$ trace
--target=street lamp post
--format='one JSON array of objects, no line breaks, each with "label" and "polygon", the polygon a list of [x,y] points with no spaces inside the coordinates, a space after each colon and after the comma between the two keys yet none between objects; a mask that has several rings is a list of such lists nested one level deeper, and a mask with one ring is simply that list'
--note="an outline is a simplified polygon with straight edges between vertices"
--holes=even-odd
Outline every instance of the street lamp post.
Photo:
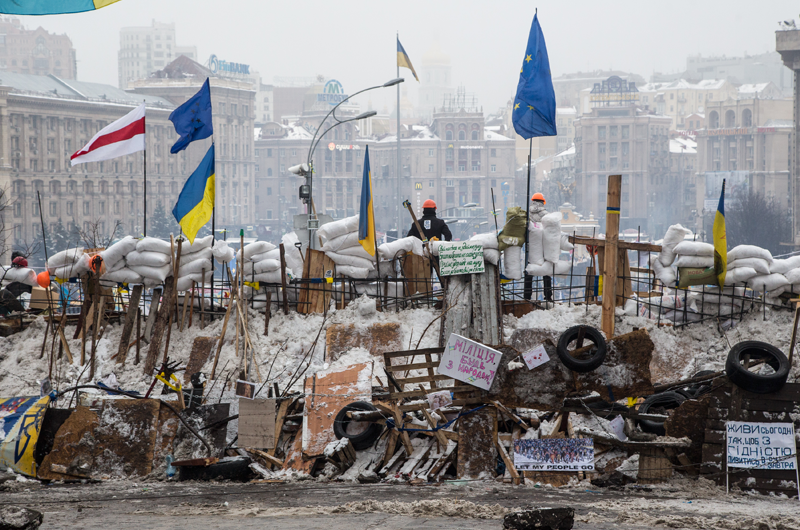
[{"label": "street lamp post", "polygon": [[[313,202],[313,183],[312,179],[314,171],[313,160],[313,154],[318,144],[327,133],[334,128],[345,123],[361,120],[377,115],[377,111],[368,111],[349,119],[341,120],[335,114],[337,108],[354,96],[373,89],[391,87],[403,82],[404,78],[395,78],[381,85],[370,87],[349,95],[332,108],[323,119],[312,137],[306,163],[291,167],[289,171],[297,175],[305,177],[307,183],[300,187],[300,197],[304,204],[310,205],[309,210],[308,225],[309,237],[308,248],[313,248],[313,239],[312,232],[320,227]],[[317,137],[320,130],[331,115],[336,122]]]}]

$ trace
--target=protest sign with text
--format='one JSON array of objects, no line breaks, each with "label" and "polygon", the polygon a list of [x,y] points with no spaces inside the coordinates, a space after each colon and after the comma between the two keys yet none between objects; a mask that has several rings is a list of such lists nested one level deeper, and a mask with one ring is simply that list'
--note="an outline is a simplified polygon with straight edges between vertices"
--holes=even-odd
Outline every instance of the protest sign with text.
[{"label": "protest sign with text", "polygon": [[486,346],[453,333],[449,338],[442,355],[438,370],[439,374],[450,376],[457,380],[473,385],[485,390],[489,390],[495,377],[502,353]]},{"label": "protest sign with text", "polygon": [[549,439],[517,439],[513,441],[514,455],[513,454],[514,466],[517,470],[534,471],[594,471],[594,450],[592,438],[551,438]]},{"label": "protest sign with text", "polygon": [[439,255],[440,261],[439,265],[442,276],[483,273],[485,270],[483,254],[483,246],[478,243],[461,242],[457,243],[448,242],[439,244]]},{"label": "protest sign with text", "polygon": [[796,448],[794,432],[794,425],[790,423],[770,423],[729,421],[726,425],[727,467],[781,470],[795,470],[797,466],[796,461]]}]

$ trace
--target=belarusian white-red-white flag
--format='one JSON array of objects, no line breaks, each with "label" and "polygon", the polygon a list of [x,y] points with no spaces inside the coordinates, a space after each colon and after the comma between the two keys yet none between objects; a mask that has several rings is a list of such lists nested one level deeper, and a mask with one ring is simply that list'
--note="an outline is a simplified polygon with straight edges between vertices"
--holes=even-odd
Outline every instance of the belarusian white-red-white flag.
[{"label": "belarusian white-red-white flag", "polygon": [[100,130],[83,148],[71,156],[71,165],[89,162],[108,160],[140,151],[145,150],[145,103],[141,105],[126,115]]}]

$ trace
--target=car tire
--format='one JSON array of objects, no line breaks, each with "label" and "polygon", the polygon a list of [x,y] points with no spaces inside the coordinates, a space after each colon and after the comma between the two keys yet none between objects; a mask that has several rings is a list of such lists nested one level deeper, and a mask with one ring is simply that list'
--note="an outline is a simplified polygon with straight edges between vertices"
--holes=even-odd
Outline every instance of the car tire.
[{"label": "car tire", "polygon": [[[639,407],[638,412],[645,415],[651,408],[662,407],[668,409],[676,408],[687,399],[683,394],[672,391],[668,391],[648,396]],[[663,421],[639,419],[638,423],[642,431],[659,435],[660,436],[665,436],[665,429]]]},{"label": "car tire", "polygon": [[[357,422],[346,416],[348,411],[375,411],[378,409],[369,403],[359,401],[348,404],[341,409],[335,418],[333,426],[335,436],[339,439],[344,438],[349,438],[354,449],[357,450],[362,450],[370,447],[380,435],[382,428],[380,424],[373,422]],[[367,423],[366,429],[356,434],[348,433],[348,426],[352,423]]]},{"label": "car tire", "polygon": [[[726,361],[725,370],[730,381],[744,390],[759,394],[766,394],[775,392],[781,389],[785,384],[789,374],[789,361],[782,351],[768,343],[757,341],[744,341],[732,346]],[[775,371],[771,374],[762,374],[750,372],[741,364],[745,356],[749,356],[750,360],[762,359]]]},{"label": "car tire", "polygon": [[[569,328],[560,336],[557,347],[557,353],[559,358],[564,365],[571,370],[578,373],[588,373],[598,368],[604,361],[607,351],[607,344],[601,332],[595,328],[588,326],[582,326],[580,325]],[[589,351],[588,358],[580,359],[573,357],[568,349],[569,344],[578,338],[581,328],[584,330],[584,338],[587,339],[596,346]]]}]

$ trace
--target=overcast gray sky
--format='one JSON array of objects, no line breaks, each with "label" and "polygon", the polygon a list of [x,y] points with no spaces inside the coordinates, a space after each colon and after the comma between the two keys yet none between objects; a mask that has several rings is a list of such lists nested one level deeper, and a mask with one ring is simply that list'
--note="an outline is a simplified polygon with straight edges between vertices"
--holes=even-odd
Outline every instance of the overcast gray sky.
[{"label": "overcast gray sky", "polygon": [[[196,45],[202,63],[213,53],[224,60],[250,64],[268,84],[274,76],[312,76],[320,74],[340,80],[348,93],[395,77],[395,35],[396,31],[413,63],[419,64],[425,52],[437,38],[443,50],[452,56],[453,80],[477,96],[486,113],[493,112],[513,95],[535,7],[538,7],[554,76],[581,70],[612,68],[635,72],[648,79],[653,71],[671,72],[684,70],[687,54],[736,56],[774,51],[777,21],[800,17],[800,3],[788,0],[751,1],[705,0],[698,2],[607,1],[587,0],[556,1],[482,0],[213,0],[120,0],[117,4],[89,13],[40,17],[22,17],[26,26],[70,35],[78,54],[78,79],[117,85],[117,57],[120,27],[149,25],[152,20],[175,23],[178,45]],[[377,110],[394,100],[393,91],[370,95]],[[402,71],[414,102],[417,85],[410,73]]]}]

